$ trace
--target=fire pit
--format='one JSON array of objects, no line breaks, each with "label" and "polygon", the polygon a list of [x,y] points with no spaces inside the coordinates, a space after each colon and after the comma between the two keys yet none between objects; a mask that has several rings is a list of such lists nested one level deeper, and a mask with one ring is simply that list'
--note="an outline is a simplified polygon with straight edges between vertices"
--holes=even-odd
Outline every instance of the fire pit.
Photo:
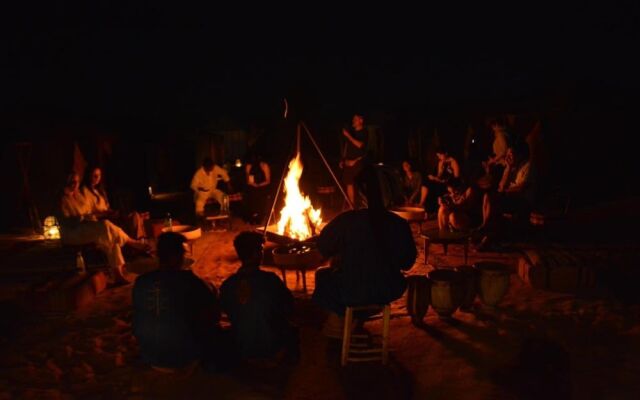
[{"label": "fire pit", "polygon": [[297,279],[302,274],[303,288],[306,293],[306,279],[305,272],[319,266],[322,261],[322,257],[316,247],[314,241],[324,224],[321,215],[321,209],[314,208],[310,198],[303,194],[298,184],[303,171],[299,150],[295,157],[289,162],[287,173],[283,175],[269,218],[271,220],[281,187],[285,194],[283,207],[279,211],[280,217],[275,224],[258,229],[270,241],[281,245],[273,250],[272,254],[274,263],[281,269],[283,279],[286,285],[286,270],[295,270]]},{"label": "fire pit", "polygon": [[306,271],[315,269],[323,263],[323,257],[317,249],[315,243],[310,241],[292,243],[280,246],[274,249],[272,253],[274,262],[280,269],[282,274],[283,280],[286,285],[286,270],[295,270],[298,282],[300,275],[302,276],[303,290],[307,292],[306,283]]},{"label": "fire pit", "polygon": [[[268,225],[266,232],[266,240],[276,243],[280,245],[287,245],[299,243],[303,243],[301,241],[279,233],[276,225]],[[303,241],[305,242],[313,242],[317,239],[317,235],[313,235]],[[264,227],[259,227],[254,230],[261,234],[265,234]],[[317,228],[320,232],[326,223],[323,223]]]}]

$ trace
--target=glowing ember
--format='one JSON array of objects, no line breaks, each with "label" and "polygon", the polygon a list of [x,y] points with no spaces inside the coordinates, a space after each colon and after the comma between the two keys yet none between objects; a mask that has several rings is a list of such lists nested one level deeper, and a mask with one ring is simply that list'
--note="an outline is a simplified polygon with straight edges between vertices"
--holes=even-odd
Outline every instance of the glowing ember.
[{"label": "glowing ember", "polygon": [[289,165],[289,169],[284,181],[285,205],[280,212],[281,217],[277,224],[277,229],[279,234],[300,240],[304,240],[314,235],[322,221],[321,216],[321,209],[314,209],[309,198],[301,193],[299,186],[299,180],[302,174],[303,168],[300,158],[299,152],[295,158],[290,161]]}]

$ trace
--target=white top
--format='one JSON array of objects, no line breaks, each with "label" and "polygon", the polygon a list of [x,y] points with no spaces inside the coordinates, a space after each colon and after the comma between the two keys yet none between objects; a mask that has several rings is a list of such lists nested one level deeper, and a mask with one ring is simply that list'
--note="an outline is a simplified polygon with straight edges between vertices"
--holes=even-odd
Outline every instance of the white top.
[{"label": "white top", "polygon": [[509,186],[509,188],[519,187],[524,185],[528,182],[529,176],[530,166],[530,162],[528,161],[520,167],[517,172],[514,180]]},{"label": "white top", "polygon": [[108,201],[106,197],[103,197],[101,193],[96,190],[92,190],[85,186],[82,190],[82,194],[91,205],[92,212],[104,212],[109,210],[110,206]]},{"label": "white top", "polygon": [[211,191],[215,190],[217,186],[217,181],[221,179],[228,183],[230,180],[229,176],[226,170],[222,168],[217,165],[214,165],[213,169],[208,175],[203,167],[199,168],[194,175],[191,182],[190,186],[192,190],[197,191],[199,187]]},{"label": "white top", "polygon": [[71,217],[79,217],[81,218],[92,213],[92,203],[86,199],[80,190],[72,192],[65,190],[64,194],[61,199],[61,210],[64,216],[68,218]]},{"label": "white top", "polygon": [[503,158],[506,154],[508,148],[508,144],[506,136],[503,131],[496,131],[494,140],[493,145],[493,151],[496,158],[499,159]]}]

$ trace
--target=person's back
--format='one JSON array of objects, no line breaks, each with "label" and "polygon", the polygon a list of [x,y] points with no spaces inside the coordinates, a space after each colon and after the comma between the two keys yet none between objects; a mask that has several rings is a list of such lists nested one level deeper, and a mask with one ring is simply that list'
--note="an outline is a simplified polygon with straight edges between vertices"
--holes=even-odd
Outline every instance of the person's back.
[{"label": "person's back", "polygon": [[416,251],[410,228],[405,220],[393,213],[385,210],[376,210],[365,209],[342,213],[324,228],[318,240],[318,247],[324,256],[338,256],[332,265],[337,271],[339,290],[345,305],[369,304],[374,303],[384,304],[401,296],[406,286],[405,280],[401,271],[412,266],[416,256]]},{"label": "person's back", "polygon": [[215,315],[216,301],[214,293],[198,278],[190,271],[159,270],[142,275],[136,280],[133,291],[134,321],[134,334],[138,339],[143,357],[151,364],[156,366],[181,367],[198,358],[203,350],[203,342],[208,340],[207,334],[216,327],[217,319]]},{"label": "person's back", "polygon": [[359,177],[359,185],[365,192],[369,208],[340,214],[324,227],[317,241],[317,246],[323,256],[332,258],[331,267],[316,270],[316,287],[312,299],[322,307],[339,315],[343,315],[346,305],[385,304],[402,296],[406,286],[406,281],[401,271],[412,267],[417,254],[411,230],[407,221],[385,209],[380,189],[379,169],[369,166],[364,169]]},{"label": "person's back", "polygon": [[221,287],[221,304],[230,319],[240,355],[245,358],[268,358],[284,347],[290,330],[288,318],[293,308],[293,298],[290,292],[279,278],[273,273],[254,268],[250,269],[240,268],[238,272],[227,279]]},{"label": "person's back", "polygon": [[219,310],[215,290],[207,285],[190,271],[173,268],[162,268],[161,260],[161,269],[144,274],[137,278],[133,289],[132,300],[134,312],[133,323],[134,334],[139,342],[141,355],[146,362],[157,367],[178,368],[203,358],[213,338],[219,319]]},{"label": "person's back", "polygon": [[283,282],[273,273],[260,270],[259,266],[262,261],[264,237],[254,232],[241,232],[234,240],[234,246],[242,263],[241,268],[221,285],[221,304],[223,309],[229,317],[240,356],[245,359],[270,358],[274,356],[281,350],[287,350],[290,356],[297,358],[298,348],[297,332],[293,326],[289,324],[288,318],[293,310],[293,296]]}]

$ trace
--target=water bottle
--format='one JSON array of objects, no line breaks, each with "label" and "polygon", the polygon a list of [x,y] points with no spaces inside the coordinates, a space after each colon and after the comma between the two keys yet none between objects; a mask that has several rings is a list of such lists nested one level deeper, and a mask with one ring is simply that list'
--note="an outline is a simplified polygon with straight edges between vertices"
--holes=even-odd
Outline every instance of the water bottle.
[{"label": "water bottle", "polygon": [[76,268],[78,273],[80,274],[84,274],[87,272],[85,262],[81,251],[78,251],[76,257]]},{"label": "water bottle", "polygon": [[222,205],[221,210],[221,214],[225,215],[229,215],[229,199],[228,195],[225,194],[223,197]]},{"label": "water bottle", "polygon": [[171,214],[169,213],[167,213],[167,215],[165,219],[164,223],[165,229],[166,227],[168,231],[172,231],[172,221]]}]

